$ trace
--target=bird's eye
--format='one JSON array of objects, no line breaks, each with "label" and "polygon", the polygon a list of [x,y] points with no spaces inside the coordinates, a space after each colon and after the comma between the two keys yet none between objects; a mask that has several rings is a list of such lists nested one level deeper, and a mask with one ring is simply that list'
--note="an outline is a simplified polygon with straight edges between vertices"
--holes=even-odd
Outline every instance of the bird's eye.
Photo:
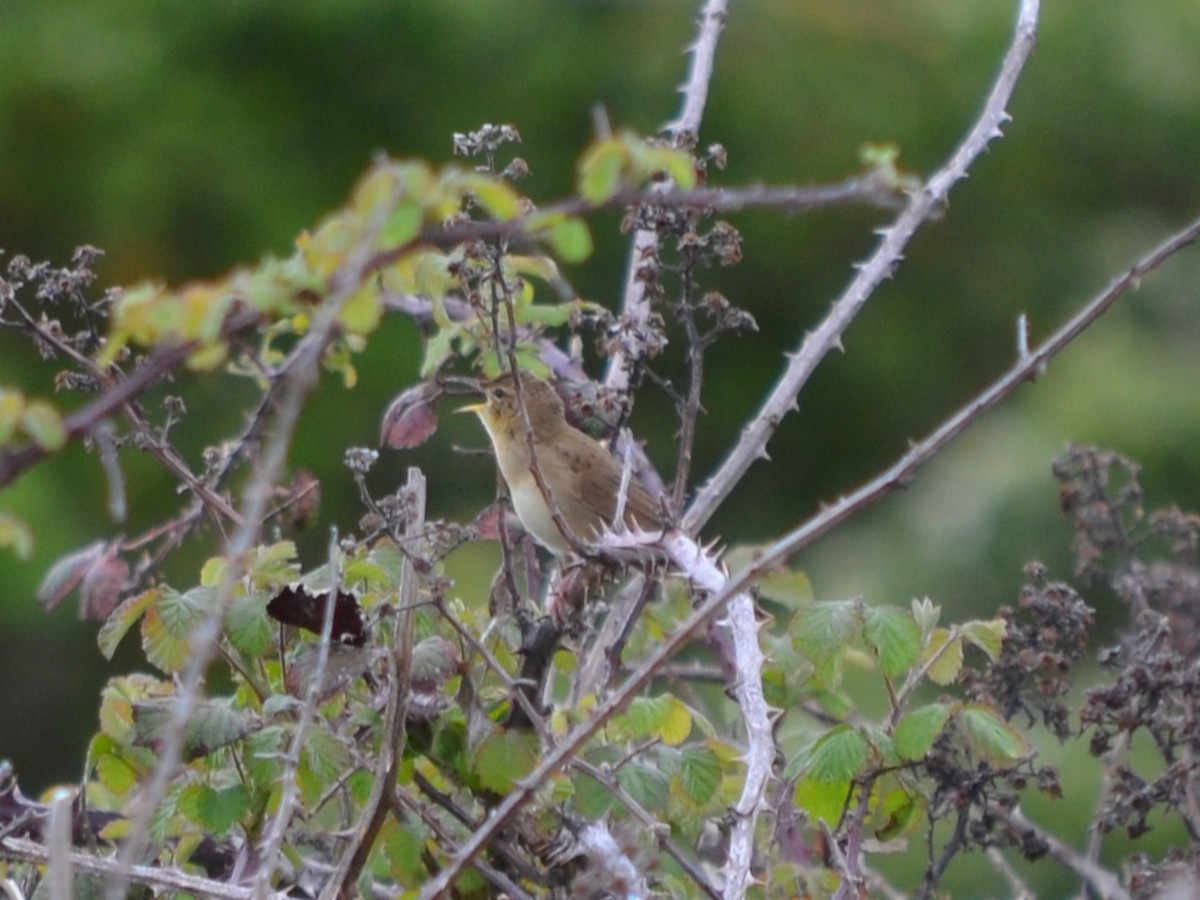
[{"label": "bird's eye", "polygon": [[509,399],[511,392],[506,388],[498,387],[492,389],[491,394],[494,399],[501,401]]}]

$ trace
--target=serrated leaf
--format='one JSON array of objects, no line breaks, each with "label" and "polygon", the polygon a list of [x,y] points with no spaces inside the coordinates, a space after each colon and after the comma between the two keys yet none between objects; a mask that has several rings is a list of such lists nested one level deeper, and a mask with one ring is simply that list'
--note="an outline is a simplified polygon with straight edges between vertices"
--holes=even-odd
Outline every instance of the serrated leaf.
[{"label": "serrated leaf", "polygon": [[97,640],[100,651],[106,659],[111,660],[116,649],[127,632],[135,625],[158,595],[160,588],[153,588],[138,595],[132,596],[123,601],[108,617],[98,632]]},{"label": "serrated leaf", "polygon": [[590,820],[598,819],[609,811],[615,803],[615,797],[609,789],[599,782],[584,774],[578,774],[573,778],[574,790],[574,808],[578,810],[579,814]]},{"label": "serrated leaf", "polygon": [[856,729],[846,725],[838,725],[819,738],[813,746],[804,770],[806,778],[826,782],[848,782],[862,771],[866,764],[868,756],[868,745],[864,736]]},{"label": "serrated leaf", "polygon": [[221,789],[202,784],[193,784],[185,787],[180,793],[177,803],[179,812],[201,828],[217,836],[222,836],[249,812],[251,797],[249,791],[240,784]]},{"label": "serrated leaf", "polygon": [[502,729],[494,732],[479,743],[473,755],[474,769],[482,787],[503,794],[508,793],[518,782],[532,771],[537,761],[537,750],[536,737],[526,731],[513,729]]},{"label": "serrated leaf", "polygon": [[682,753],[679,775],[680,785],[684,793],[699,807],[708,803],[716,793],[721,783],[721,770],[720,761],[716,754],[707,746],[696,746],[685,749]]},{"label": "serrated leaf", "polygon": [[9,548],[22,560],[28,560],[32,554],[34,545],[33,533],[23,521],[6,512],[0,512],[0,547]]},{"label": "serrated leaf", "polygon": [[162,671],[172,673],[181,670],[189,658],[191,637],[194,630],[200,623],[214,595],[213,589],[205,587],[195,588],[184,594],[165,586],[148,606],[142,620],[142,639],[143,649],[149,661]]},{"label": "serrated leaf", "polygon": [[666,694],[655,697],[636,697],[630,704],[624,716],[620,717],[630,738],[635,739],[644,739],[658,736],[661,727],[670,714],[673,698]]},{"label": "serrated leaf", "polygon": [[666,775],[656,768],[633,762],[621,767],[617,773],[617,781],[632,799],[648,810],[659,810],[665,806],[669,795],[669,781]]},{"label": "serrated leaf", "polygon": [[950,704],[934,703],[906,712],[901,719],[893,734],[893,743],[896,751],[904,761],[913,761],[922,759],[929,750],[933,742],[941,733],[953,710]]},{"label": "serrated leaf", "polygon": [[913,665],[919,657],[921,646],[921,631],[914,619],[905,611],[891,607],[876,607],[866,606],[863,612],[863,634],[868,645],[874,649],[883,675],[889,678],[895,678]]},{"label": "serrated leaf", "polygon": [[816,666],[823,667],[858,638],[860,633],[862,604],[859,599],[842,601],[830,601],[809,604],[798,611],[791,624],[790,631],[794,645],[799,652]]},{"label": "serrated leaf", "polygon": [[61,416],[55,407],[45,401],[39,400],[27,401],[21,417],[22,428],[36,444],[44,450],[52,452],[59,450],[67,441],[67,432]]},{"label": "serrated leaf", "polygon": [[944,686],[953,683],[957,678],[961,670],[963,658],[962,638],[956,635],[952,637],[951,632],[943,628],[937,628],[932,632],[922,657],[923,661],[934,659],[927,671],[927,677],[936,684]]},{"label": "serrated leaf", "polygon": [[313,772],[323,781],[329,783],[343,774],[350,762],[349,751],[340,738],[325,728],[312,727],[306,733],[303,750],[305,760]]},{"label": "serrated leaf", "polygon": [[388,862],[390,874],[401,887],[414,888],[420,886],[426,876],[422,861],[422,855],[426,847],[427,830],[421,823],[414,821],[393,822],[382,838],[382,846],[384,855]]},{"label": "serrated leaf", "polygon": [[987,621],[975,621],[967,623],[961,629],[965,639],[980,649],[994,662],[1000,655],[1003,641],[1007,630],[1007,623],[1002,619],[995,619]]},{"label": "serrated leaf", "polygon": [[[257,720],[248,713],[232,709],[227,702],[215,700],[208,700],[199,702],[184,727],[184,753],[187,760],[202,758],[241,739],[259,726]],[[133,703],[134,745],[155,748],[166,736],[172,724],[176,699],[163,699]]]},{"label": "serrated leaf", "polygon": [[1022,735],[988,706],[981,704],[971,704],[964,707],[957,713],[955,720],[962,730],[972,748],[980,757],[997,764],[1014,763],[1027,752],[1027,745]]},{"label": "serrated leaf", "polygon": [[299,571],[296,546],[293,541],[283,540],[270,545],[257,548],[253,559],[248,568],[248,573],[257,587],[279,586],[295,579]]},{"label": "serrated leaf", "polygon": [[234,598],[226,608],[224,622],[224,632],[231,645],[249,659],[257,658],[270,646],[275,634],[275,628],[266,612],[267,598],[264,594],[254,593]]}]

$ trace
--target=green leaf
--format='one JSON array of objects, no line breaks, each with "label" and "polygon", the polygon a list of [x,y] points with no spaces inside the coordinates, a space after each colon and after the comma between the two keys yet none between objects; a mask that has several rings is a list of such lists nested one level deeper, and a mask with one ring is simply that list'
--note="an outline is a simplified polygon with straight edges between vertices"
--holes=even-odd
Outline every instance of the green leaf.
[{"label": "green leaf", "polygon": [[191,638],[194,630],[201,622],[214,596],[214,589],[207,587],[195,588],[183,595],[168,587],[163,587],[146,610],[142,623],[142,644],[148,660],[164,672],[172,673],[181,670],[189,658]]},{"label": "green leaf", "polygon": [[267,546],[261,546],[256,549],[254,557],[248,567],[248,573],[256,587],[261,588],[278,587],[295,580],[298,576],[297,549],[294,541],[284,540]]},{"label": "green leaf", "polygon": [[338,321],[346,331],[353,334],[366,335],[374,332],[382,318],[383,312],[383,303],[375,279],[368,279],[350,296],[344,302],[338,315]]},{"label": "green leaf", "polygon": [[24,522],[6,512],[0,512],[0,547],[11,548],[20,560],[28,560],[32,554],[34,545],[32,532]]},{"label": "green leaf", "polygon": [[676,697],[668,695],[670,701],[668,713],[658,730],[658,735],[666,746],[677,746],[687,739],[692,729],[692,715],[687,705]]},{"label": "green leaf", "polygon": [[306,732],[303,750],[303,759],[314,774],[327,785],[343,774],[349,766],[350,762],[349,750],[340,738],[326,728],[313,726]]},{"label": "green leaf", "polygon": [[632,700],[625,714],[619,718],[629,738],[634,739],[644,739],[657,736],[660,728],[666,720],[671,711],[673,697],[664,694],[657,697],[637,697]]},{"label": "green leaf", "polygon": [[593,250],[593,243],[587,224],[579,219],[573,218],[560,221],[551,226],[549,233],[549,239],[554,251],[560,259],[568,263],[580,263],[589,258]]},{"label": "green leaf", "polygon": [[579,814],[591,820],[598,819],[609,811],[615,803],[615,797],[607,787],[585,774],[578,773],[573,777],[574,789],[574,808],[578,810]]},{"label": "green leaf", "polygon": [[581,304],[577,300],[558,304],[532,304],[522,309],[516,318],[520,324],[527,324],[540,325],[548,327],[558,327],[565,324],[581,310]]},{"label": "green leaf", "polygon": [[903,760],[912,761],[922,759],[929,750],[933,742],[941,733],[954,708],[950,704],[935,703],[906,712],[897,725],[893,737],[894,748]]},{"label": "green leaf", "polygon": [[424,216],[424,210],[419,204],[412,202],[402,202],[392,213],[381,231],[379,241],[380,249],[385,251],[408,244],[420,234]]},{"label": "green leaf", "polygon": [[9,443],[15,435],[20,424],[25,405],[25,398],[21,392],[8,388],[0,388],[0,446]]},{"label": "green leaf", "polygon": [[888,841],[910,831],[920,820],[926,808],[925,799],[916,797],[905,790],[897,789],[890,792],[884,796],[880,804],[880,815],[883,823],[876,828],[875,835],[878,840]]},{"label": "green leaf", "polygon": [[590,204],[597,205],[603,203],[615,195],[621,186],[623,172],[628,162],[628,150],[618,139],[610,138],[593,144],[583,156],[579,164],[578,191]]},{"label": "green leaf", "polygon": [[1020,733],[996,714],[992,708],[982,704],[970,704],[959,711],[954,720],[962,729],[972,749],[981,757],[995,764],[1003,764],[1015,762],[1028,752],[1027,744]]},{"label": "green leaf", "polygon": [[184,788],[180,793],[177,807],[180,813],[200,827],[216,836],[222,836],[249,812],[251,799],[249,791],[242,785],[234,785],[220,790],[204,784],[192,784]]},{"label": "green leaf", "polygon": [[397,822],[393,819],[382,838],[383,853],[388,862],[390,874],[402,887],[412,888],[419,887],[426,876],[422,863],[422,854],[425,850],[427,839],[427,829],[418,821],[409,821]]},{"label": "green leaf", "polygon": [[249,659],[258,658],[270,645],[276,633],[275,625],[266,613],[268,599],[264,594],[254,593],[234,598],[225,610],[224,629],[226,636],[235,649]]},{"label": "green leaf", "polygon": [[67,437],[66,429],[61,416],[57,409],[47,402],[40,400],[33,400],[26,403],[21,419],[22,428],[38,446],[47,451],[57,451],[66,443]]},{"label": "green leaf", "polygon": [[617,781],[633,800],[648,810],[656,810],[665,807],[669,796],[669,781],[666,775],[658,769],[636,762],[631,762],[621,767],[617,773]]},{"label": "green leaf", "polygon": [[424,358],[421,368],[420,374],[422,378],[427,378],[438,370],[453,354],[453,342],[460,335],[461,327],[457,325],[449,325],[440,329],[426,342]]},{"label": "green leaf", "polygon": [[793,619],[789,630],[797,650],[818,669],[824,680],[832,682],[836,677],[836,663],[843,651],[858,639],[861,628],[862,604],[860,599],[814,603],[801,608]]},{"label": "green leaf", "polygon": [[698,807],[708,803],[716,793],[721,783],[721,769],[719,757],[708,746],[696,746],[685,749],[682,753],[679,777],[682,790]]},{"label": "green leaf", "polygon": [[967,623],[962,627],[962,632],[965,639],[983,651],[993,663],[999,656],[1007,629],[1006,621],[1000,618],[987,621],[975,621]]},{"label": "green leaf", "polygon": [[852,784],[848,781],[819,781],[808,777],[798,780],[793,796],[796,805],[814,821],[822,820],[832,827],[840,820],[850,798]]},{"label": "green leaf", "polygon": [[882,673],[889,678],[895,678],[914,664],[919,656],[921,648],[921,631],[915,620],[905,611],[892,607],[879,607],[865,606],[863,614],[863,631],[865,640],[877,655]]},{"label": "green leaf", "polygon": [[937,628],[932,632],[922,657],[923,661],[934,659],[927,671],[927,676],[936,684],[945,686],[955,682],[962,667],[963,655],[962,638],[956,635],[952,637],[951,632],[943,628]]},{"label": "green leaf", "polygon": [[868,754],[868,745],[864,736],[856,729],[847,725],[837,725],[817,740],[808,756],[805,772],[806,778],[824,782],[847,782],[860,773],[866,765]]},{"label": "green leaf", "polygon": [[537,745],[535,736],[525,731],[511,729],[497,730],[481,742],[474,752],[474,769],[482,787],[503,794],[508,793],[523,778],[532,771],[537,761]]},{"label": "green leaf", "polygon": [[130,629],[141,617],[158,596],[160,588],[153,588],[138,595],[131,596],[117,606],[102,625],[97,636],[97,640],[100,651],[106,659],[111,660],[119,643]]},{"label": "green leaf", "polygon": [[[198,704],[184,727],[184,751],[186,760],[198,759],[239,740],[258,727],[257,721],[247,713],[235,710],[225,701],[207,700]],[[134,745],[155,748],[167,735],[172,724],[177,698],[137,701],[133,705]]]}]

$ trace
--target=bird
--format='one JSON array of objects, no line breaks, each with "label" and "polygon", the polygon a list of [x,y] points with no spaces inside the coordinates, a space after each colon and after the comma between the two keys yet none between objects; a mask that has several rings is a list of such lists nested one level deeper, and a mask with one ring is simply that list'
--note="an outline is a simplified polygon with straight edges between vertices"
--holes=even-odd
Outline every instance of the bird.
[{"label": "bird", "polygon": [[[596,541],[614,525],[622,483],[623,465],[603,445],[567,422],[562,398],[548,382],[524,370],[519,375],[520,394],[527,415],[537,467],[562,520],[578,543]],[[573,544],[558,526],[534,475],[526,427],[511,372],[480,384],[486,400],[462,408],[460,412],[474,412],[484,425],[493,446],[500,473],[507,484],[515,512],[525,530],[541,545],[559,558],[571,554]],[[653,531],[665,528],[662,507],[636,478],[629,477],[626,484],[623,521],[626,527]]]}]

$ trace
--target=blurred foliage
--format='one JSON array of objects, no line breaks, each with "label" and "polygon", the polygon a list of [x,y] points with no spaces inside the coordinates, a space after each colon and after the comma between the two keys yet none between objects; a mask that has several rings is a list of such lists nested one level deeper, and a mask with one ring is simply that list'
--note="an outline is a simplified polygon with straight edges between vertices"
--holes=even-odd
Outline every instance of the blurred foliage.
[{"label": "blurred foliage", "polygon": [[[532,174],[522,188],[543,201],[567,193],[598,102],[615,125],[648,132],[674,114],[696,3],[453,2],[425,4],[234,2],[129,5],[110,0],[8,0],[0,19],[0,248],[62,263],[81,242],[107,250],[100,272],[108,284],[211,278],[266,254],[289,255],[294,238],[342,200],[376,151],[446,161],[452,132],[499,120],[519,126]],[[761,540],[864,480],[1011,360],[1017,314],[1028,313],[1035,339],[1163,233],[1200,210],[1200,105],[1200,6],[1189,0],[1046,4],[1037,49],[1009,109],[1015,121],[952,198],[948,214],[917,237],[897,278],[883,287],[846,337],[846,356],[829,358],[772,444],[773,463],[758,465],[710,529],[734,540]],[[861,518],[801,558],[820,597],[863,593],[869,602],[898,604],[927,593],[951,610],[985,613],[1015,595],[1021,563],[1040,556],[1065,575],[1067,527],[1058,521],[1049,461],[1068,440],[1106,443],[1142,460],[1147,488],[1192,509],[1200,505],[1200,415],[1197,411],[1200,261],[1193,252],[1174,260],[1050,367],[1046,377],[965,437],[907,492]],[[814,183],[853,171],[863,142],[894,141],[906,168],[926,174],[948,156],[980,104],[1010,30],[1013,4],[996,0],[864,0],[806,5],[778,0],[732,7],[701,140],[722,142],[730,156],[725,182]],[[2,720],[23,722],[0,745],[31,785],[74,776],[93,722],[98,678],[93,626],[76,624],[63,609],[47,619],[31,598],[50,560],[110,532],[94,461],[76,449],[25,477],[3,500],[38,536],[30,563],[0,555]],[[804,332],[817,320],[871,246],[880,213],[849,208],[786,220],[769,210],[738,217],[747,259],[734,272],[712,272],[712,285],[757,317],[761,333],[717,346],[711,356],[695,473],[710,471]],[[360,383],[352,395],[330,378],[307,408],[291,464],[308,466],[326,483],[325,523],[354,521],[358,502],[340,465],[342,447],[372,441],[388,396],[415,376],[422,360],[413,327],[389,320],[356,364]],[[489,494],[493,473],[426,448],[386,455],[371,477],[393,485],[409,463],[429,473],[433,515],[477,509]],[[612,215],[594,220],[595,255],[565,273],[582,297],[607,304],[619,293],[627,247]],[[151,459],[129,458],[131,530],[155,520],[172,481]],[[47,396],[53,371],[0,333],[0,380]],[[633,420],[653,459],[670,459],[669,403],[648,393]],[[186,393],[188,406],[215,420],[238,414],[225,385],[204,384]],[[446,440],[479,444],[469,422],[447,422]],[[172,563],[194,571],[206,553],[195,547]],[[478,576],[462,573],[460,590],[483,589]],[[300,551],[310,562],[324,544],[320,535]]]}]

